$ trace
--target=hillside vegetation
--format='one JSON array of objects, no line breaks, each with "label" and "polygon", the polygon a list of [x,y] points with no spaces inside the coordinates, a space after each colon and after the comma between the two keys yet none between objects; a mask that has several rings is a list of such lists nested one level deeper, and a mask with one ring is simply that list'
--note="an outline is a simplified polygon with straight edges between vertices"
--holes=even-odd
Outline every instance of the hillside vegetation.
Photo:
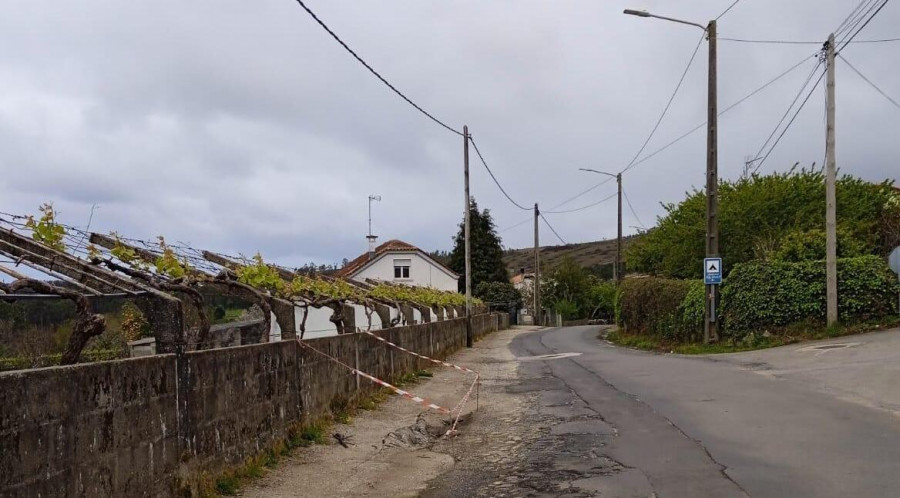
[{"label": "hillside vegetation", "polygon": [[[565,259],[570,258],[579,266],[596,274],[607,273],[611,274],[616,252],[616,239],[554,246],[541,246],[541,258],[542,268],[553,268],[559,266]],[[533,272],[534,253],[533,248],[524,248],[520,249],[507,249],[503,255],[503,261],[510,274],[514,275],[520,272],[523,267],[526,272]],[[623,260],[625,260],[627,253],[624,252],[633,242],[642,236],[639,235],[623,238]]]}]

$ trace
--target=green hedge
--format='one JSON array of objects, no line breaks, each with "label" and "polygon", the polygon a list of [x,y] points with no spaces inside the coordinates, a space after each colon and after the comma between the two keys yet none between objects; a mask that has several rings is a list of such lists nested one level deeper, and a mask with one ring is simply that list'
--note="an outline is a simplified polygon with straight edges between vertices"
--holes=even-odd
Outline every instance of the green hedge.
[{"label": "green hedge", "polygon": [[[754,262],[735,265],[731,272],[723,289],[723,309],[725,329],[728,334],[737,335],[743,332],[787,325],[808,320],[824,321],[826,308],[826,269],[824,260],[797,263],[777,262]],[[840,320],[846,322],[878,318],[897,313],[897,276],[891,272],[883,258],[875,256],[838,259],[838,308]]]},{"label": "green hedge", "polygon": [[[773,262],[744,263],[735,266],[724,283],[719,310],[722,336],[740,339],[749,332],[783,327],[794,323],[825,320],[825,261],[803,262]],[[678,342],[696,341],[702,337],[705,287],[700,280],[678,280],[648,277],[627,279],[621,284],[616,301],[616,322],[629,333],[651,335]],[[882,257],[874,256],[838,259],[839,317],[844,324],[881,318],[897,314],[900,285]]]},{"label": "green hedge", "polygon": [[[697,329],[694,322],[699,323],[702,331],[703,303],[703,282],[648,277],[644,278],[625,279],[620,287],[616,303],[616,318],[619,326],[625,328],[628,333],[654,335],[670,340],[679,341],[697,340]],[[697,313],[697,302],[699,302],[699,317]]]}]

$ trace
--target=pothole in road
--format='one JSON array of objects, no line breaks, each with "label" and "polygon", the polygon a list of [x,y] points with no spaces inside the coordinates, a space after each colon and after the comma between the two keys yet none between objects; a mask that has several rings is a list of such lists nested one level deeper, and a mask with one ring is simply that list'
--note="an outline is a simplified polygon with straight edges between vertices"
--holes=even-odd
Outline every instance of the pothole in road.
[{"label": "pothole in road", "polygon": [[572,357],[579,356],[583,353],[577,352],[569,352],[567,353],[559,353],[549,354],[527,357],[520,357],[516,359],[519,361],[534,361],[547,360],[560,359]]}]

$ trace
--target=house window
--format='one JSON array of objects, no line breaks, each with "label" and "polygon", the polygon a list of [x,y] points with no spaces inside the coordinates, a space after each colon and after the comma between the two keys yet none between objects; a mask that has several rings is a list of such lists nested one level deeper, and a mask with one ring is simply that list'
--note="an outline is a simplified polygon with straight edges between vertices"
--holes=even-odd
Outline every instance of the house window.
[{"label": "house window", "polygon": [[394,279],[410,279],[410,269],[411,259],[394,259]]}]

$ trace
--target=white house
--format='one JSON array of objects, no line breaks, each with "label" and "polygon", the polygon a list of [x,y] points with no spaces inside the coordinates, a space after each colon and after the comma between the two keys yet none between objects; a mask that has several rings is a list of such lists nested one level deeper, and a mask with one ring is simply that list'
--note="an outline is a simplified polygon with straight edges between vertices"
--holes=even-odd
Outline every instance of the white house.
[{"label": "white house", "polygon": [[427,287],[447,291],[458,292],[458,281],[460,276],[415,246],[399,240],[390,240],[374,248],[348,263],[338,272],[337,276],[362,282],[368,279],[378,280],[400,284]]}]

